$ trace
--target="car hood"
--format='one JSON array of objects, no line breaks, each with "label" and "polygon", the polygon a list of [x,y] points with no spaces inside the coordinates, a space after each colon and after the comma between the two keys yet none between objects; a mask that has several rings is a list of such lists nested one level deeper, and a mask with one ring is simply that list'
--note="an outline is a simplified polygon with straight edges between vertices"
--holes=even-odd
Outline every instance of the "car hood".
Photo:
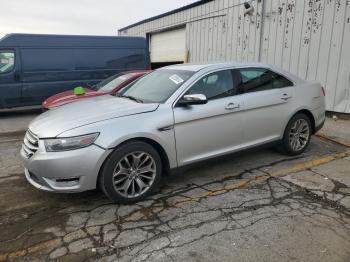
[{"label": "car hood", "polygon": [[86,125],[110,119],[148,112],[156,110],[159,104],[151,103],[144,104],[135,102],[135,101],[125,98],[120,98],[109,95],[86,99],[50,110],[40,115],[31,122],[29,126],[29,129],[40,138],[56,137],[63,132]]},{"label": "car hood", "polygon": [[99,92],[91,89],[86,89],[86,93],[82,95],[76,95],[74,94],[74,90],[70,90],[59,93],[52,96],[46,99],[43,103],[43,107],[47,108],[48,109],[63,105],[69,103],[77,101],[81,99],[98,96],[104,95],[107,94],[103,92]]}]

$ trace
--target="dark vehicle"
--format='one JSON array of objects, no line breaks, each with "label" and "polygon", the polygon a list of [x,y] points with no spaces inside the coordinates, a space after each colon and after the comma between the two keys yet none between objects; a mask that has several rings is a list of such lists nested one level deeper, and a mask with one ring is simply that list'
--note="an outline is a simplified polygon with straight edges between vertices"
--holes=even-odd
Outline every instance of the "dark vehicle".
[{"label": "dark vehicle", "polygon": [[146,41],[143,37],[90,36],[46,35],[22,34],[11,34],[0,39],[0,108],[8,108],[40,105],[45,99],[55,94],[71,89],[76,86],[81,86],[85,87],[93,85],[119,72],[134,70],[145,70],[150,68],[149,54]]}]

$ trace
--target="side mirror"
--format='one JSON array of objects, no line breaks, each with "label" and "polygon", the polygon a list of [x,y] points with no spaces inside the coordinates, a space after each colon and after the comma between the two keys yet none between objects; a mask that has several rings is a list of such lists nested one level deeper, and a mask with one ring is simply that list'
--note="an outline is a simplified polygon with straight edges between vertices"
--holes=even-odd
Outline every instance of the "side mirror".
[{"label": "side mirror", "polygon": [[192,94],[190,95],[185,95],[178,101],[177,105],[180,106],[198,105],[202,104],[206,104],[208,101],[205,95],[201,94]]}]

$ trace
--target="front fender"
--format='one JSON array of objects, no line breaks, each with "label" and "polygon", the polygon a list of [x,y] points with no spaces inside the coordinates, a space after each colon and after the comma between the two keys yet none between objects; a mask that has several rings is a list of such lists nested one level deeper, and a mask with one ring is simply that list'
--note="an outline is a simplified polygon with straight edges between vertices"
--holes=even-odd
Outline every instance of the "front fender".
[{"label": "front fender", "polygon": [[106,149],[112,149],[124,142],[131,139],[144,138],[152,140],[160,145],[164,150],[169,160],[170,169],[171,168],[177,167],[174,128],[162,129],[162,127],[173,126],[174,123],[171,108],[162,107],[154,112],[143,113],[109,120],[101,122],[93,123],[89,125],[76,128],[65,132],[60,135],[60,137],[67,137],[81,135],[90,133],[99,132],[100,134],[94,144]]}]

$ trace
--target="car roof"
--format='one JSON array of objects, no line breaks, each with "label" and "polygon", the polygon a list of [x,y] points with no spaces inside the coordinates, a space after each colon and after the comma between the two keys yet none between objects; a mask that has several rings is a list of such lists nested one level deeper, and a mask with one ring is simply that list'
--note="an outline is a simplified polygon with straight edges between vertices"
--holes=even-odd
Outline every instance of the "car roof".
[{"label": "car roof", "polygon": [[13,34],[9,34],[0,39],[0,46],[5,48],[8,47],[39,47],[43,48],[50,47],[88,47],[99,48],[103,47],[106,48],[110,47],[117,48],[146,48],[146,43],[145,38],[141,37],[115,36],[95,36],[73,35],[59,35],[37,34],[21,34],[15,33]]},{"label": "car roof", "polygon": [[179,64],[167,66],[162,68],[163,69],[185,70],[191,71],[195,71],[195,72],[199,71],[203,69],[217,69],[231,67],[258,67],[271,68],[271,65],[261,63],[235,62],[231,62],[229,63],[220,63],[200,64],[194,64],[190,63],[186,64]]},{"label": "car roof", "polygon": [[166,69],[181,70],[185,70],[189,71],[198,72],[202,70],[207,71],[214,70],[218,70],[226,68],[231,68],[252,67],[265,68],[269,69],[286,77],[293,81],[295,83],[301,83],[306,81],[302,79],[291,73],[273,65],[272,65],[265,63],[243,62],[228,62],[226,63],[221,63],[199,64],[190,64],[192,63],[184,64],[179,64],[167,66],[159,69],[158,70]]},{"label": "car roof", "polygon": [[143,75],[151,72],[151,70],[133,70],[129,71],[124,71],[118,74],[127,75],[125,74],[136,75]]}]

